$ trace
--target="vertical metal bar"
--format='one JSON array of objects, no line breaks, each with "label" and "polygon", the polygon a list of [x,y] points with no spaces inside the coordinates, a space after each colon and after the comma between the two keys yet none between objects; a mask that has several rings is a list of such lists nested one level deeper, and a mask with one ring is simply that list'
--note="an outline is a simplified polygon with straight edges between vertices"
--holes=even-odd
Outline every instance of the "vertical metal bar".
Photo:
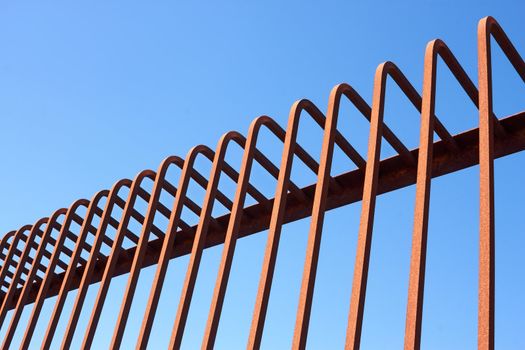
[{"label": "vertical metal bar", "polygon": [[487,29],[487,19],[483,19],[478,26],[478,73],[479,95],[479,155],[480,177],[480,221],[479,266],[478,333],[478,350],[494,350],[494,296],[495,262],[494,211],[494,176],[493,161],[494,157],[493,142],[492,97],[492,88],[490,42],[490,34]]},{"label": "vertical metal bar", "polygon": [[343,85],[338,85],[331,91],[328,107],[328,111],[324,128],[323,141],[321,152],[320,164],[314,197],[308,241],[306,251],[306,256],[295,328],[292,349],[304,349],[306,345],[309,322],[315,282],[321,239],[324,217],[326,206],[326,198],[328,193],[331,176],[331,167],[333,156],[334,145],[340,101],[341,91],[347,86]]},{"label": "vertical metal bar", "polygon": [[414,216],[414,224],[412,242],[406,321],[404,346],[404,350],[419,350],[420,345],[425,273],[429,211],[433,142],[435,101],[436,53],[435,49],[436,41],[427,44],[425,55],[421,117],[420,138],[418,159]]},{"label": "vertical metal bar", "polygon": [[479,154],[480,176],[480,216],[479,271],[478,328],[478,350],[490,350],[494,349],[495,281],[495,237],[494,204],[494,127],[492,92],[491,39],[491,33],[521,78],[525,83],[525,63],[495,19],[491,17],[486,17],[479,22],[478,29],[478,73],[479,95]]},{"label": "vertical metal bar", "polygon": [[261,342],[267,308],[275,266],[283,221],[289,183],[296,144],[297,128],[293,125],[299,123],[299,118],[294,116],[300,101],[297,101],[292,108],[284,141],[281,164],[278,179],[268,234],[263,263],[255,306],[252,321],[248,343],[248,349],[258,349]]},{"label": "vertical metal bar", "polygon": [[386,83],[385,72],[387,63],[383,63],[377,68],[374,81],[372,111],[371,112],[370,131],[367,160],[363,190],[362,207],[358,236],[357,247],[349,315],[345,349],[351,349],[355,350],[359,349],[366,291],[369,262],[377,188],[384,110],[384,92]]}]

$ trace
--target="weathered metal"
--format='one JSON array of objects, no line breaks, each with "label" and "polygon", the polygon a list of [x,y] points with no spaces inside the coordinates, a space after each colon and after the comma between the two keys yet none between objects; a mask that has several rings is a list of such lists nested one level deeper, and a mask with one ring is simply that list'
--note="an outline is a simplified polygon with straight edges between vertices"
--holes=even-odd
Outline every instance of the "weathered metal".
[{"label": "weathered metal", "polygon": [[[128,273],[126,288],[111,342],[112,350],[120,347],[140,274],[144,266],[157,266],[137,344],[137,349],[146,349],[170,259],[190,254],[169,347],[177,350],[181,344],[204,249],[224,243],[220,265],[202,345],[203,350],[213,348],[219,324],[237,239],[268,229],[268,237],[248,342],[248,349],[258,349],[261,343],[282,228],[286,223],[310,217],[310,227],[292,348],[304,349],[306,345],[325,211],[360,201],[362,206],[346,339],[346,349],[359,349],[364,310],[376,196],[416,183],[416,193],[405,334],[405,349],[420,349],[431,178],[480,164],[480,229],[478,349],[494,349],[494,258],[494,159],[525,150],[525,112],[498,119],[492,109],[491,59],[490,39],[494,38],[525,83],[525,63],[494,18],[480,20],[478,30],[478,89],[447,47],[440,39],[430,42],[426,48],[422,97],[399,69],[391,62],[381,63],[375,74],[372,107],[348,84],[337,85],[331,92],[326,116],[309,100],[300,100],[292,106],[286,131],[268,116],[254,119],[246,136],[231,131],[221,138],[215,151],[203,145],[194,147],[184,159],[174,156],[163,161],[157,172],[145,169],[134,180],[122,179],[109,190],[100,191],[90,201],[82,199],[46,218],[6,234],[0,241],[0,326],[4,323],[8,310],[13,312],[2,343],[2,349],[8,349],[18,328],[25,329],[20,348],[29,348],[45,299],[57,296],[41,346],[48,350],[54,338],[62,336],[61,348],[70,349],[89,285],[101,282],[81,347],[90,349],[112,278]],[[435,115],[437,59],[442,59],[479,111],[479,127],[453,136]],[[419,148],[410,151],[383,122],[387,78],[393,80],[421,115]],[[337,128],[342,98],[348,99],[371,124],[367,160],[363,158]],[[299,122],[305,112],[324,131],[319,163],[297,141]],[[257,147],[259,134],[262,128],[268,129],[284,147],[280,166],[273,164]],[[250,182],[254,160],[277,181],[274,197],[268,198]],[[318,177],[316,183],[300,189],[291,179],[291,169],[296,158]],[[358,169],[334,176],[330,175],[335,145],[340,148]],[[225,161],[232,141],[244,151],[239,172]],[[236,182],[235,198],[231,199],[218,189],[222,174]],[[213,164],[208,178],[194,170],[195,159],[201,156]],[[192,181],[206,191],[201,205],[189,198],[188,189]],[[68,291],[78,290],[70,315],[62,314]],[[380,151],[383,137],[398,154],[382,160]],[[169,182],[166,175],[170,167],[181,169],[178,186]],[[181,220],[184,207],[200,218],[193,226]],[[159,201],[163,190],[174,197],[173,208],[168,208]],[[212,215],[215,200],[229,211],[218,218]],[[170,221],[164,231],[153,223],[158,213]],[[27,324],[20,323],[23,307],[33,303]],[[56,330],[60,317],[69,317],[64,334],[57,334]],[[138,199],[148,203],[144,216],[135,207]],[[132,218],[140,224],[140,232],[134,232],[128,227]],[[150,192],[141,185],[147,180],[154,182]],[[255,199],[256,204],[246,206],[246,195]],[[64,243],[67,238],[76,244],[72,251]],[[128,249],[122,245],[126,237],[133,243]],[[70,227],[73,222],[81,226],[76,234]],[[117,231],[112,237],[106,233],[110,226]],[[111,251],[107,256],[101,252],[104,246]],[[434,132],[441,139],[434,143]],[[117,208],[122,211],[120,217],[115,214]],[[83,215],[76,211],[85,206]],[[93,223],[96,217],[99,221],[97,228]]]}]

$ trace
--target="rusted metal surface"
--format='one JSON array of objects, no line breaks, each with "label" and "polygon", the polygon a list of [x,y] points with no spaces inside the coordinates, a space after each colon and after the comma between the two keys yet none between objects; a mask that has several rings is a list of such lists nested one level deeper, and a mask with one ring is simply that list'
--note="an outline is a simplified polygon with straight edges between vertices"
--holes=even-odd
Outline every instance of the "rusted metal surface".
[{"label": "rusted metal surface", "polygon": [[[82,199],[46,218],[6,234],[0,241],[0,323],[7,329],[1,346],[8,350],[17,329],[23,329],[21,348],[28,350],[45,300],[57,295],[41,346],[48,350],[54,340],[58,340],[64,350],[70,348],[90,284],[101,282],[83,339],[82,348],[91,348],[112,279],[127,273],[127,283],[120,310],[111,340],[111,349],[120,348],[141,270],[155,264],[155,274],[137,342],[138,350],[147,347],[170,259],[189,254],[189,261],[171,335],[170,348],[177,349],[181,344],[204,249],[224,243],[220,264],[202,344],[202,349],[213,349],[238,239],[268,229],[268,235],[247,348],[258,349],[262,339],[282,228],[286,223],[309,217],[310,225],[292,347],[300,350],[306,347],[325,211],[356,202],[362,201],[346,340],[346,349],[358,349],[360,345],[372,238],[376,197],[380,194],[416,184],[416,193],[405,334],[405,349],[420,349],[431,178],[480,164],[480,205],[478,349],[494,349],[494,343],[494,159],[525,150],[525,112],[498,119],[492,109],[491,58],[491,37],[499,45],[525,83],[525,63],[497,22],[489,17],[480,21],[478,31],[478,88],[473,82],[444,43],[438,39],[429,43],[425,55],[422,96],[392,62],[381,63],[376,72],[371,106],[348,84],[339,84],[331,92],[326,116],[309,100],[301,100],[292,105],[286,130],[266,115],[255,119],[246,136],[230,131],[220,139],[215,151],[203,145],[194,147],[184,159],[174,156],[163,161],[157,172],[145,169],[134,180],[122,179],[109,190],[100,191],[90,200]],[[435,114],[437,62],[440,57],[479,111],[479,128],[452,136]],[[387,78],[391,78],[421,115],[419,148],[410,151],[383,121]],[[337,128],[342,98],[351,102],[371,124],[367,157],[363,158]],[[299,122],[305,113],[324,131],[319,162],[297,142]],[[258,148],[258,136],[264,127],[284,146],[280,165],[273,164]],[[254,161],[278,182],[273,198],[268,198],[250,182]],[[314,184],[300,188],[290,179],[294,160],[300,160],[318,179]],[[357,170],[331,176],[334,149],[337,145]],[[238,171],[225,161],[232,142],[243,151],[242,163]],[[236,183],[235,195],[231,199],[219,190],[220,176],[227,176]],[[188,189],[192,181],[206,192],[200,204],[189,197]],[[202,175],[193,167],[199,156],[212,163],[209,176]],[[384,138],[398,154],[388,159],[381,158],[381,143]],[[71,313],[63,314],[67,293],[77,289]],[[179,168],[181,172],[177,185],[168,181],[166,174],[171,167]],[[182,219],[183,210],[188,210],[198,217],[198,224],[190,225]],[[172,208],[165,207],[160,200],[163,190],[175,198]],[[166,231],[154,225],[156,215],[163,215],[169,222]],[[216,218],[212,214],[217,200],[228,212]],[[60,318],[68,320],[65,332],[59,335],[56,330]],[[25,325],[20,321],[25,305],[32,309]],[[136,207],[137,201],[147,202],[147,209],[143,216]],[[130,220],[138,221],[140,229],[135,233],[130,227]],[[150,192],[143,187],[146,181],[154,182]],[[256,204],[246,205],[247,194],[255,200]],[[12,313],[9,323],[3,324],[10,309]],[[74,249],[67,248],[66,239],[74,243]],[[122,245],[126,239],[133,243],[129,248]],[[110,227],[117,232],[112,235],[107,234]],[[441,139],[434,143],[434,132]],[[79,226],[78,230],[71,229],[73,223]],[[104,256],[103,248],[111,252]]]}]

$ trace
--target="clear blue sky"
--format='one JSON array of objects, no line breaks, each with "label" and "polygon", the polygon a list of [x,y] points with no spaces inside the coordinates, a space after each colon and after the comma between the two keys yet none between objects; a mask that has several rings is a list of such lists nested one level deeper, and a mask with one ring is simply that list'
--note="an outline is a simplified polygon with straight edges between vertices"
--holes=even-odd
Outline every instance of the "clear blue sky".
[{"label": "clear blue sky", "polygon": [[[478,19],[488,15],[496,17],[520,51],[525,56],[524,1],[419,1],[289,1],[204,2],[134,1],[40,1],[6,2],[0,5],[0,160],[0,232],[6,232],[32,222],[82,197],[90,198],[95,192],[147,168],[156,169],[161,160],[171,154],[184,156],[190,147],[200,143],[214,147],[221,134],[230,130],[245,132],[252,119],[266,113],[285,126],[289,106],[297,99],[307,97],[325,111],[330,88],[343,81],[353,85],[370,103],[374,70],[384,60],[394,61],[420,91],[425,43],[435,38],[443,38],[476,82],[476,31]],[[433,181],[422,349],[476,349],[477,309],[478,168],[473,168]],[[412,223],[414,187],[380,197],[377,209],[361,349],[397,349],[402,347]],[[523,274],[525,237],[523,172],[524,154],[497,161],[497,245],[496,344],[498,349],[524,349],[523,324],[525,279]],[[310,349],[338,349],[344,343],[360,205],[356,204],[327,214],[308,344]],[[284,230],[263,344],[264,349],[287,349],[291,343],[309,221],[299,221]],[[243,349],[247,338],[266,236],[262,233],[239,242],[216,345],[218,349]],[[222,247],[205,252],[183,344],[184,349],[199,348]],[[441,64],[439,69],[437,114],[453,133],[477,126],[477,112]],[[171,263],[150,345],[153,350],[167,346],[187,259]],[[499,117],[525,109],[525,88],[497,49],[494,57],[495,109]],[[398,90],[388,90],[385,120],[409,147],[418,145],[418,115]],[[98,349],[107,347],[125,281],[121,277],[113,282],[95,342]],[[153,273],[150,268],[143,272],[122,348],[133,348]],[[354,109],[343,106],[342,127],[365,155],[368,128]],[[319,149],[321,133],[306,125],[299,141],[315,153]],[[54,298],[46,303],[35,337],[42,336]],[[314,180],[298,167],[292,176],[304,185]],[[268,140],[266,149],[277,163],[282,149]],[[349,170],[341,158],[335,165],[334,173]],[[260,179],[267,193],[273,191],[273,183]],[[76,347],[84,334],[76,332]],[[70,293],[66,313],[75,295]],[[90,288],[91,303],[97,287]],[[383,157],[393,153],[385,146]],[[84,312],[79,328],[86,325]],[[22,322],[29,316],[27,307]]]}]

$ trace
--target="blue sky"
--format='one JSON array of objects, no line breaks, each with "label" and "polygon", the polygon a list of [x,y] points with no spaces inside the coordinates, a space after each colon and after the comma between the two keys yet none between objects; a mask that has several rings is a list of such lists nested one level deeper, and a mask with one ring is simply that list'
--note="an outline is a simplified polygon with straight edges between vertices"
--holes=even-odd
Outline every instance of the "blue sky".
[{"label": "blue sky", "polygon": [[[171,154],[183,156],[199,142],[214,147],[221,134],[233,129],[244,133],[252,119],[266,113],[285,126],[289,108],[296,99],[307,97],[325,111],[330,88],[343,81],[353,85],[367,101],[371,100],[374,71],[379,63],[391,59],[420,91],[425,43],[439,37],[446,42],[476,82],[476,32],[478,19],[491,14],[499,21],[521,53],[525,56],[525,4],[521,1],[411,1],[239,2],[99,1],[12,2],[0,4],[0,156],[3,165],[0,174],[0,230],[5,233],[71,204],[77,198],[90,198],[95,192],[147,168],[156,169],[161,160]],[[477,281],[478,168],[473,168],[433,181],[422,347],[426,349],[476,349]],[[377,207],[362,344],[362,349],[396,349],[402,346],[413,210],[414,186],[379,198]],[[520,154],[496,162],[497,240],[496,341],[497,349],[524,349],[523,324],[525,279],[519,269],[525,262],[521,249],[525,243],[524,188],[520,175],[525,156]],[[310,349],[337,349],[344,343],[360,205],[354,204],[327,214],[308,343]],[[286,226],[283,235],[263,343],[265,349],[287,349],[291,343],[308,226],[307,219]],[[219,350],[245,347],[267,233],[262,233],[239,242],[216,345]],[[455,133],[477,126],[477,112],[442,64],[438,68],[437,114],[450,131]],[[183,343],[185,349],[199,348],[222,247],[205,252]],[[151,343],[151,349],[166,347],[188,259],[171,262]],[[501,117],[525,109],[524,86],[497,49],[494,56],[495,112]],[[399,91],[389,84],[385,120],[409,147],[418,146],[418,115]],[[152,276],[152,269],[143,271],[122,348],[133,347]],[[114,280],[101,322],[103,331],[96,334],[96,348],[104,348],[109,341],[125,279]],[[365,156],[368,126],[354,109],[344,104],[341,129]],[[313,153],[319,152],[321,133],[306,121],[298,140]],[[262,147],[278,162],[282,148],[267,136]],[[305,185],[315,181],[313,176],[294,166],[294,180]],[[53,299],[46,303],[35,337],[41,336]],[[334,174],[351,168],[341,157],[335,159]],[[258,179],[268,194],[274,190],[273,183],[262,176]],[[384,146],[382,156],[392,155],[392,150]],[[234,152],[230,161],[238,163],[240,154]],[[204,162],[199,165],[204,173],[210,167]],[[75,338],[77,346],[83,334],[79,331]],[[97,285],[89,290],[92,302]],[[197,198],[203,195],[193,188],[191,192]],[[79,325],[85,325],[85,313]],[[70,293],[69,306],[75,295]]]}]

